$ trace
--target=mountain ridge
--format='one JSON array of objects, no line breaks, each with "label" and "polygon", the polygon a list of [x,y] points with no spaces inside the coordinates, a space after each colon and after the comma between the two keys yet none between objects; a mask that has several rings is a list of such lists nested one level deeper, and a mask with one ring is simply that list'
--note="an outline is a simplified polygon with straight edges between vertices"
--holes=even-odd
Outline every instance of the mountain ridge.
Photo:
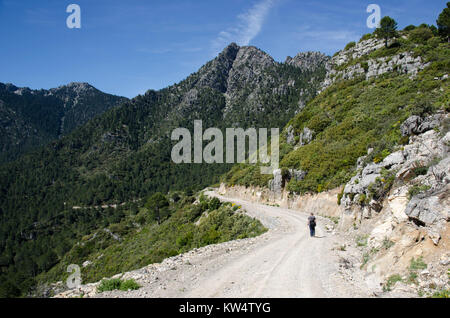
[{"label": "mountain ridge", "polygon": [[0,100],[2,100],[3,115],[0,117],[2,134],[0,146],[0,162],[10,161],[27,152],[69,133],[74,129],[85,123],[90,119],[128,99],[104,93],[87,83],[72,83],[47,90],[43,89],[33,90],[27,87],[18,87],[10,83],[4,84],[0,82]]}]

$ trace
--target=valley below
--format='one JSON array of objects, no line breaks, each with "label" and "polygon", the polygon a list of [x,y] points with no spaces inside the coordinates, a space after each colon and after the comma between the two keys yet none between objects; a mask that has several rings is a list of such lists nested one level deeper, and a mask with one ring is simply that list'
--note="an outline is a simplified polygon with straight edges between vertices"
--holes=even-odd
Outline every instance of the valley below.
[{"label": "valley below", "polygon": [[[152,264],[137,270],[114,276],[114,278],[133,279],[142,287],[137,290],[97,292],[98,283],[84,285],[79,288],[60,293],[56,297],[154,298],[167,297],[171,298],[198,297],[252,298],[261,297],[268,298],[283,297],[287,298],[310,297],[373,297],[381,294],[381,287],[356,266],[347,266],[351,262],[345,259],[356,259],[355,251],[338,251],[343,239],[333,228],[333,222],[326,218],[319,217],[316,237],[310,238],[307,226],[307,213],[219,195],[217,191],[205,193],[217,197],[222,201],[226,201],[241,205],[249,216],[259,219],[269,231],[258,237],[234,241],[203,247],[165,260],[159,264]],[[412,295],[404,293],[404,297]]]}]

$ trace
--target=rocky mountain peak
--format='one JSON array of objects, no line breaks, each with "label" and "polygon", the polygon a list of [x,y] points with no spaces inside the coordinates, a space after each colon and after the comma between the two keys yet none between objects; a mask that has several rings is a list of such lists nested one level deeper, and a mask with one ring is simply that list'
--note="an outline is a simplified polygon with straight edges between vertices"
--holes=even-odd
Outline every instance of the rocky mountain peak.
[{"label": "rocky mountain peak", "polygon": [[275,63],[274,59],[269,55],[261,50],[253,46],[246,46],[240,48],[238,52],[235,60],[233,66],[234,69],[238,69],[242,67],[246,67],[250,68],[254,71],[261,70],[267,67],[274,65]]},{"label": "rocky mountain peak", "polygon": [[96,90],[93,86],[88,83],[84,82],[71,82],[71,83],[49,90],[53,93],[55,93],[61,91],[65,91],[69,90],[72,91],[77,94],[83,93]]},{"label": "rocky mountain peak", "polygon": [[233,42],[234,43],[229,44],[219,55],[220,56],[218,57],[223,56],[230,60],[234,60],[236,58],[237,52],[238,52],[240,48],[237,44]]},{"label": "rocky mountain peak", "polygon": [[275,65],[276,63],[271,56],[255,47],[251,46],[240,47],[235,43],[231,43],[214,59],[202,67],[198,73],[199,78],[195,85],[197,88],[208,87],[219,90],[224,93],[229,89],[230,78],[237,78],[241,80],[249,80],[253,79],[255,75],[259,75],[267,67]]},{"label": "rocky mountain peak", "polygon": [[30,89],[26,87],[20,88],[22,87],[18,87],[10,83],[5,83],[7,84],[0,83],[0,91],[8,92],[10,93],[14,93],[18,95],[22,95],[24,92],[28,93],[32,93],[34,92]]},{"label": "rocky mountain peak", "polygon": [[8,91],[12,91],[12,92],[18,89],[19,88],[14,85],[10,83],[5,83],[7,84],[0,83],[0,88]]},{"label": "rocky mountain peak", "polygon": [[312,71],[317,70],[317,68],[326,64],[330,59],[328,56],[319,52],[314,52],[308,51],[310,52],[303,52],[299,53],[293,58],[288,56],[285,62],[286,64],[295,66],[302,69],[302,71]]},{"label": "rocky mountain peak", "polygon": [[239,46],[235,43],[231,43],[214,59],[202,67],[198,72],[199,78],[195,85],[199,88],[200,87],[209,87],[220,91],[225,92],[227,88],[226,82],[227,82],[228,75],[233,65],[233,63],[239,50]]},{"label": "rocky mountain peak", "polygon": [[67,83],[66,87],[74,88],[78,88],[87,89],[92,88],[92,87],[89,83],[85,82],[72,82],[68,84]]}]

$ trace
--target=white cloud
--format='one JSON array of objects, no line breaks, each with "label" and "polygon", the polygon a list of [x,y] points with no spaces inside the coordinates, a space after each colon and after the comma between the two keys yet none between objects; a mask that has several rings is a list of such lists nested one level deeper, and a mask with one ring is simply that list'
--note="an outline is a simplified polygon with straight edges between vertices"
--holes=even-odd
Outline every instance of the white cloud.
[{"label": "white cloud", "polygon": [[219,33],[218,37],[213,42],[213,48],[216,52],[222,49],[231,42],[235,42],[239,45],[245,46],[250,44],[250,43],[260,32],[270,9],[272,8],[276,0],[262,0],[248,10],[237,17],[238,21],[236,27],[232,27]]}]

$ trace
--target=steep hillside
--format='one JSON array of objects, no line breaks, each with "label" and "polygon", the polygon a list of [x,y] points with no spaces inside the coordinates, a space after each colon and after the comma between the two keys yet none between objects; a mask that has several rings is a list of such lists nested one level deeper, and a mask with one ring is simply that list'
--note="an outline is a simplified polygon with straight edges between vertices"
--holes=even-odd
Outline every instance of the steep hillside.
[{"label": "steep hillside", "polygon": [[319,95],[285,126],[281,143],[281,168],[271,177],[261,176],[257,167],[245,165],[234,166],[224,177],[223,193],[271,204],[280,204],[305,212],[313,212],[334,220],[343,240],[338,252],[345,266],[343,272],[351,281],[352,268],[357,266],[366,271],[366,280],[376,291],[375,296],[448,297],[449,284],[448,271],[450,262],[448,232],[450,187],[449,153],[450,127],[450,92],[448,75],[450,71],[450,46],[446,38],[433,37],[433,28],[424,25],[405,30],[386,48],[381,41],[371,35],[364,36],[359,43],[350,43],[345,50],[337,53],[327,65],[327,74]]},{"label": "steep hillside", "polygon": [[0,146],[0,163],[10,161],[27,152],[69,133],[89,120],[128,99],[104,93],[86,83],[74,83],[48,90],[32,90],[28,88],[19,88],[11,84],[0,84],[0,129],[1,133]]},{"label": "steep hillside", "polygon": [[122,216],[120,209],[97,209],[95,213],[78,207],[109,206],[135,201],[142,206],[142,199],[157,191],[166,192],[179,189],[200,189],[219,180],[219,176],[229,169],[231,165],[185,164],[176,165],[172,162],[170,154],[173,143],[170,139],[171,130],[182,126],[192,131],[194,120],[203,120],[203,128],[214,127],[222,129],[229,127],[281,127],[300,110],[307,101],[315,96],[325,76],[325,62],[329,59],[320,54],[301,63],[302,58],[298,57],[296,62],[309,67],[300,67],[286,63],[278,63],[265,53],[253,47],[240,47],[232,43],[216,58],[180,83],[159,91],[149,91],[143,96],[139,96],[95,118],[66,137],[0,168],[0,221],[2,281],[3,294],[21,294],[34,284],[34,276],[56,265],[72,247],[75,241],[97,229],[119,221]]},{"label": "steep hillside", "polygon": [[[448,112],[449,106],[448,74],[450,70],[449,45],[438,37],[432,37],[426,40],[412,37],[409,31],[403,31],[400,36],[390,48],[385,48],[382,41],[367,35],[357,44],[350,45],[348,49],[337,53],[327,65],[328,72],[321,89],[323,91],[286,125],[281,142],[281,169],[271,185],[272,189],[278,191],[286,184],[288,189],[294,193],[319,192],[333,189],[347,182],[357,171],[357,159],[367,153],[367,149],[372,149],[371,154],[366,158],[366,162],[373,160],[380,162],[397,147],[408,142],[408,138],[401,135],[400,126],[410,115],[428,116],[440,111]],[[240,165],[233,168],[223,179],[230,185],[267,186],[271,178],[259,175],[259,168],[252,166]]]}]

